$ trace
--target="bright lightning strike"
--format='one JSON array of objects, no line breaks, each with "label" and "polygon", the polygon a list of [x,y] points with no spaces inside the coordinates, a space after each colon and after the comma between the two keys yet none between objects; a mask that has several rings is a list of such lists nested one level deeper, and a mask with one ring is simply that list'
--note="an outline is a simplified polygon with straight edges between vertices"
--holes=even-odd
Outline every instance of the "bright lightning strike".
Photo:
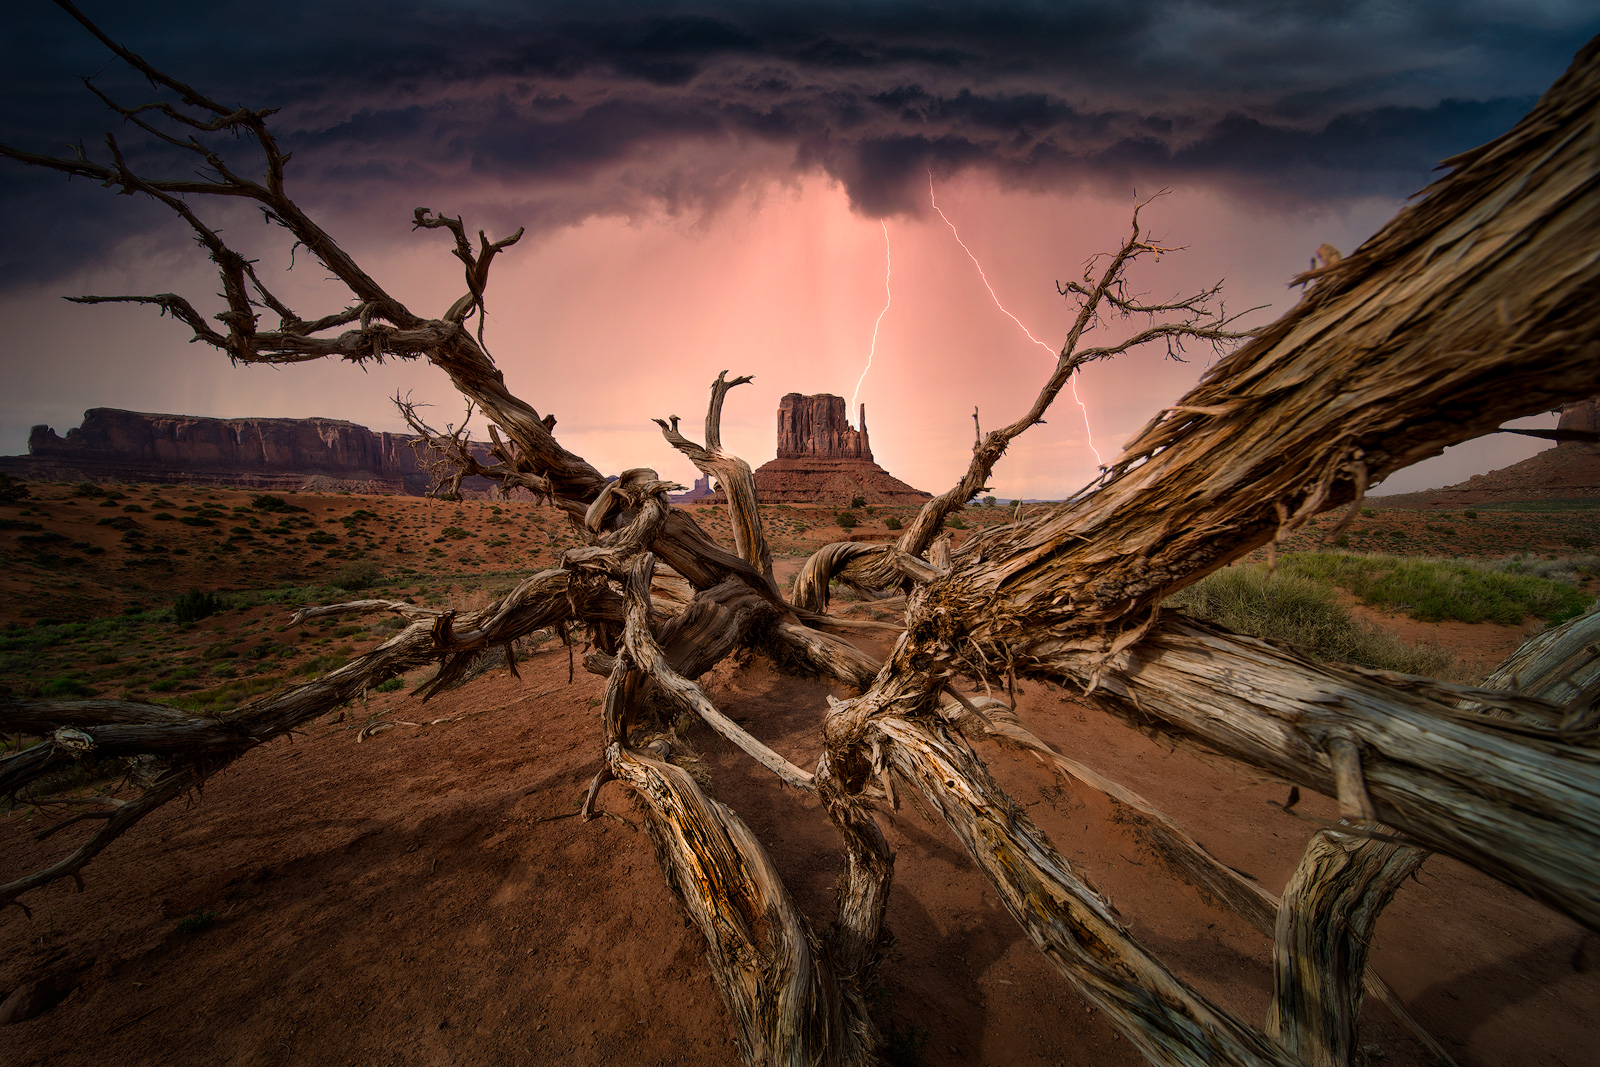
[{"label": "bright lightning strike", "polygon": [[892,291],[890,286],[892,271],[892,260],[886,220],[880,220],[885,240],[886,263],[885,282],[886,301],[875,323],[867,362],[855,388],[847,414],[857,411],[857,399],[862,383],[871,368],[881,323],[892,302]]},{"label": "bright lightning strike", "polygon": [[[954,224],[938,206],[935,198],[933,177],[930,170],[929,177],[930,203],[950,229],[956,241],[972,261],[997,308],[1017,325],[1028,339],[1053,356],[1059,355],[1056,351],[1033,335],[1022,322],[1003,305],[993,289],[981,264],[961,238]],[[1087,407],[1078,395],[1076,382],[1079,372],[1075,372],[1069,382],[1074,400],[1081,409],[1084,421],[1088,446],[1094,454],[1099,465],[1104,468],[1103,458],[1093,442]]]}]

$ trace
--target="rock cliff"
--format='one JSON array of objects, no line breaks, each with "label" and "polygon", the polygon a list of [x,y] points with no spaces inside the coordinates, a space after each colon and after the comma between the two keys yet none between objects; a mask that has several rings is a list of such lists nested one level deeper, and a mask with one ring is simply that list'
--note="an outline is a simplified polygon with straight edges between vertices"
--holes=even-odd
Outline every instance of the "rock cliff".
[{"label": "rock cliff", "polygon": [[[380,432],[344,420],[252,418],[222,419],[97,408],[86,411],[81,425],[60,436],[48,425],[36,425],[30,432],[28,457],[0,457],[0,470],[25,477],[52,480],[220,484],[267,489],[312,488],[420,494],[428,489],[431,479],[418,462],[409,435]],[[476,478],[472,489],[485,490],[490,483]]]},{"label": "rock cliff", "polygon": [[[843,397],[826,394],[804,396],[792,392],[781,398],[777,413],[777,457],[753,471],[758,499],[763,503],[821,503],[847,507],[855,497],[862,497],[870,504],[920,504],[931,496],[898,480],[874,462],[868,436],[864,404],[860,410],[859,429],[849,426]],[[723,503],[727,494],[719,491],[704,499],[703,503]]]},{"label": "rock cliff", "polygon": [[[1456,508],[1478,504],[1600,497],[1600,446],[1569,440],[1507,467],[1471,477],[1468,481],[1454,485],[1412,493],[1369,498],[1372,505],[1409,508]],[[1557,428],[1593,432],[1600,431],[1600,397],[1565,405]]]},{"label": "rock cliff", "polygon": [[783,396],[778,407],[777,459],[848,459],[872,461],[873,456],[869,446],[864,404],[860,407],[859,430],[848,424],[844,398],[829,394],[803,396],[797,392]]}]

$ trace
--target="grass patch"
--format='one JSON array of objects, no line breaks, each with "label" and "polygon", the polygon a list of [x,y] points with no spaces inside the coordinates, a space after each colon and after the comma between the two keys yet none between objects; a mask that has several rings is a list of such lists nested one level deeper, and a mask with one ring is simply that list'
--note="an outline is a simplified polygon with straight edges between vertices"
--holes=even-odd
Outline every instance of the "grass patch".
[{"label": "grass patch", "polygon": [[1327,583],[1302,574],[1284,573],[1270,574],[1264,564],[1238,565],[1219,571],[1169,597],[1165,603],[1191,616],[1209,620],[1236,631],[1290,644],[1320,660],[1450,679],[1463,677],[1463,668],[1450,651],[1436,646],[1412,645],[1391,634],[1356,620]]},{"label": "grass patch", "polygon": [[1281,565],[1286,574],[1313,578],[1345,588],[1372,607],[1401,611],[1421,621],[1455,620],[1470,623],[1486,621],[1517,625],[1529,614],[1555,623],[1579,614],[1592,599],[1571,584],[1531,573],[1518,573],[1514,564],[1502,566],[1455,561],[1337,553],[1297,553],[1284,556]]}]

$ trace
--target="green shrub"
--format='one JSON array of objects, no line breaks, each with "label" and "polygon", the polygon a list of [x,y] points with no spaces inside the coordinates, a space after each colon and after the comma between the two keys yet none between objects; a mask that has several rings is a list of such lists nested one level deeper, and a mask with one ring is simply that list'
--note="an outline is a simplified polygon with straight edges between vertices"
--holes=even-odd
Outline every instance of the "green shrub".
[{"label": "green shrub", "polygon": [[854,528],[858,525],[859,521],[858,517],[851,511],[846,510],[838,513],[835,520],[836,524],[841,528],[845,530],[849,530]]},{"label": "green shrub", "polygon": [[346,590],[357,590],[369,587],[377,582],[382,574],[382,570],[377,563],[369,560],[360,560],[343,564],[335,573],[331,581],[335,587]]},{"label": "green shrub", "polygon": [[214,593],[191,590],[177,597],[173,607],[173,620],[181,625],[188,625],[223,610],[225,605],[221,599]]},{"label": "green shrub", "polygon": [[464,539],[472,536],[469,531],[461,527],[452,525],[444,528],[440,531],[442,538],[454,540]]},{"label": "green shrub", "polygon": [[1165,603],[1190,615],[1210,620],[1236,631],[1291,644],[1316,658],[1366,667],[1448,678],[1461,676],[1461,668],[1450,652],[1437,646],[1411,645],[1391,634],[1355,620],[1327,582],[1285,570],[1272,575],[1264,564],[1233,566],[1214,573],[1168,598]]},{"label": "green shrub", "polygon": [[305,512],[306,508],[288,503],[284,498],[269,494],[260,494],[252,497],[250,503],[250,507],[258,511],[279,513],[300,512]]},{"label": "green shrub", "polygon": [[1581,611],[1591,599],[1572,585],[1530,573],[1517,573],[1520,568],[1508,564],[1503,570],[1493,566],[1456,561],[1338,553],[1297,553],[1284,556],[1282,566],[1286,571],[1326,581],[1349,590],[1370,606],[1403,611],[1421,621],[1456,620],[1471,623],[1486,621],[1515,625],[1531,614],[1556,623]]},{"label": "green shrub", "polygon": [[866,498],[858,495],[852,497],[849,507],[853,509],[858,508],[865,508],[867,503]]},{"label": "green shrub", "polygon": [[406,683],[404,679],[400,677],[394,677],[387,680],[375,687],[375,691],[385,693],[398,691],[405,688]]},{"label": "green shrub", "polygon": [[0,473],[0,503],[9,504],[18,502],[30,496],[30,489],[25,480],[2,473]]},{"label": "green shrub", "polygon": [[890,515],[885,520],[885,525],[888,530],[901,530],[903,525],[901,520],[896,516]]},{"label": "green shrub", "polygon": [[337,542],[337,537],[329,532],[314,530],[306,535],[305,539],[307,543],[315,545],[323,545],[332,544]]},{"label": "green shrub", "polygon": [[40,686],[39,696],[49,699],[63,699],[82,698],[93,696],[94,690],[89,685],[75,678],[63,676],[47,680]]},{"label": "green shrub", "polygon": [[957,529],[966,529],[967,525],[960,516],[952,516],[946,520],[945,524],[948,528]]}]

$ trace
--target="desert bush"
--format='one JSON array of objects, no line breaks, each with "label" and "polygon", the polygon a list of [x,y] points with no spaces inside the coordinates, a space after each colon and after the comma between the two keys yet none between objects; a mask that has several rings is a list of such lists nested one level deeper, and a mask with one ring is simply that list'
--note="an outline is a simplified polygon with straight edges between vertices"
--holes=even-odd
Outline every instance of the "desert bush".
[{"label": "desert bush", "polygon": [[1371,606],[1402,611],[1421,621],[1455,620],[1472,623],[1488,621],[1515,625],[1529,615],[1559,622],[1581,611],[1590,599],[1570,584],[1533,573],[1539,565],[1488,565],[1461,561],[1334,553],[1300,553],[1284,556],[1283,566],[1288,572],[1324,580],[1349,590]]},{"label": "desert bush", "polygon": [[901,530],[903,525],[901,520],[896,516],[890,515],[885,520],[885,525],[888,530]]},{"label": "desert bush", "polygon": [[946,520],[945,524],[948,528],[959,529],[967,529],[966,524],[960,516],[952,516]]},{"label": "desert bush", "polygon": [[863,496],[858,495],[853,497],[849,505],[851,509],[865,508],[868,500]]},{"label": "desert bush", "polygon": [[39,687],[39,696],[48,699],[62,699],[83,698],[92,696],[94,692],[91,686],[76,678],[65,676],[48,679]]},{"label": "desert bush", "polygon": [[838,526],[844,530],[848,530],[852,529],[858,525],[859,521],[858,517],[851,511],[846,510],[837,514],[835,521]]},{"label": "desert bush", "polygon": [[269,494],[260,494],[252,497],[250,505],[253,510],[278,513],[305,512],[306,508],[289,503],[282,497]]},{"label": "desert bush", "polygon": [[382,570],[377,563],[369,560],[359,560],[343,564],[335,573],[330,583],[339,589],[354,590],[366,588],[376,583],[382,575]]},{"label": "desert bush", "polygon": [[175,599],[173,610],[173,621],[181,625],[188,625],[223,610],[225,606],[221,598],[214,593],[191,590]]},{"label": "desert bush", "polygon": [[1290,644],[1321,660],[1444,678],[1460,678],[1464,671],[1452,653],[1437,646],[1411,645],[1392,634],[1355,620],[1328,583],[1305,575],[1281,571],[1274,575],[1262,564],[1224,568],[1167,599],[1166,603],[1194,617],[1204,618],[1236,631]]},{"label": "desert bush", "polygon": [[30,496],[30,489],[25,480],[0,473],[0,503],[8,504],[18,502]]}]

